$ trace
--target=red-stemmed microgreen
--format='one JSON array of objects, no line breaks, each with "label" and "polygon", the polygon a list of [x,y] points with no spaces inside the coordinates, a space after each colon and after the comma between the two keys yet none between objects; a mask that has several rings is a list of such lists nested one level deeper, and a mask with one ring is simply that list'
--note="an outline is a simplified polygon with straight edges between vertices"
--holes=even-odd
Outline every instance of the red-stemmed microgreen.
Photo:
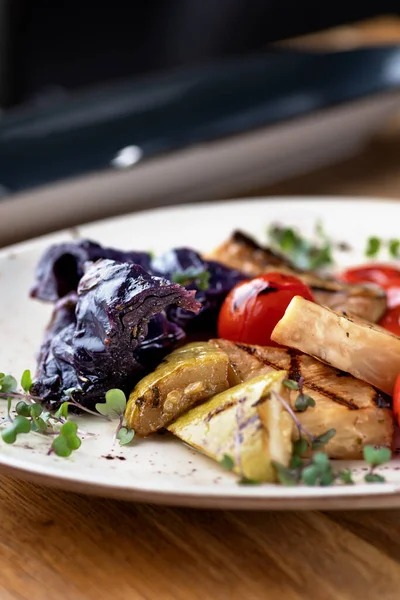
[{"label": "red-stemmed microgreen", "polygon": [[[43,407],[43,399],[30,393],[33,385],[30,370],[25,370],[21,378],[20,385],[23,391],[18,391],[18,383],[14,377],[0,373],[0,398],[7,400],[7,418],[0,421],[0,425],[8,424],[6,428],[1,431],[1,437],[5,443],[14,444],[20,434],[33,432],[37,434],[54,437],[48,453],[53,453],[61,457],[67,457],[81,446],[79,435],[87,433],[78,428],[77,424],[69,419],[69,406],[79,409],[82,412],[110,421],[118,417],[118,425],[114,435],[114,442],[118,438],[120,445],[126,445],[134,438],[134,432],[124,422],[124,414],[127,401],[125,395],[121,390],[116,389],[108,391],[105,404],[99,403],[94,411],[82,405],[72,396],[73,390],[64,391],[65,399],[56,411],[46,411]],[[17,401],[13,411],[11,410],[13,399]]]}]

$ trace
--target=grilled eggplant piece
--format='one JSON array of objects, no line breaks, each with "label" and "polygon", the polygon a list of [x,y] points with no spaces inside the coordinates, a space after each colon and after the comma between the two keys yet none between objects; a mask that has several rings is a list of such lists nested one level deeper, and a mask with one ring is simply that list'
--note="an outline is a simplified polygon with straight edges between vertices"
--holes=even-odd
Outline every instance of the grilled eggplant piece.
[{"label": "grilled eggplant piece", "polygon": [[260,481],[272,482],[277,480],[273,462],[278,462],[288,467],[292,451],[293,421],[278,398],[270,392],[275,392],[287,398],[288,390],[282,383],[287,376],[285,370],[260,376],[217,395],[202,404],[191,409],[168,427],[169,431],[187,443],[215,460],[220,461],[227,455],[231,458],[234,464],[233,470],[244,478]]},{"label": "grilled eggplant piece", "polygon": [[297,296],[292,299],[287,309],[284,316],[277,324],[271,336],[272,340],[280,344],[300,350],[336,368],[343,370],[391,395],[393,391],[396,378],[400,372],[400,339],[379,326],[371,324],[344,313],[338,313]]},{"label": "grilled eggplant piece", "polygon": [[126,411],[126,418],[130,427],[139,435],[146,436],[164,427],[198,402],[205,400],[229,387],[229,360],[226,354],[215,346],[207,342],[199,342],[186,345],[170,353],[157,368],[138,383],[130,395]]},{"label": "grilled eggplant piece", "polygon": [[[326,451],[331,458],[342,459],[361,459],[364,445],[391,446],[394,428],[390,400],[387,396],[377,391],[370,385],[298,351],[282,348],[253,346],[235,343],[224,340],[212,340],[215,344],[227,353],[237,376],[244,381],[255,376],[276,371],[287,370],[289,379],[298,381],[300,377],[304,377],[304,392],[315,400],[317,406],[308,408],[305,412],[298,412],[297,416],[300,422],[310,433],[316,437],[331,428],[336,429],[336,434],[326,446]],[[289,397],[293,409],[298,392],[291,389]]]},{"label": "grilled eggplant piece", "polygon": [[322,277],[310,271],[300,271],[289,260],[268,248],[261,247],[254,240],[239,232],[235,232],[232,237],[213,252],[210,257],[230,267],[239,270],[252,277],[271,271],[278,271],[294,275],[311,287],[316,302],[327,306],[335,310],[347,312],[371,322],[378,322],[383,315],[387,307],[386,294],[382,289],[376,286],[367,286],[347,284],[338,281],[330,277]]}]

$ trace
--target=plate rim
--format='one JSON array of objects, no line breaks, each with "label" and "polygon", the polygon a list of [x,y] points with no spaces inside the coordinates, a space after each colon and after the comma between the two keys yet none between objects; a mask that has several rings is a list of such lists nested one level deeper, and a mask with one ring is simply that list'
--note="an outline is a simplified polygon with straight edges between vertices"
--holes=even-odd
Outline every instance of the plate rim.
[{"label": "plate rim", "polygon": [[48,243],[60,236],[67,236],[79,239],[81,229],[100,227],[109,223],[117,223],[131,217],[151,215],[160,213],[182,211],[186,212],[196,208],[205,210],[219,205],[235,205],[244,202],[257,204],[267,202],[285,204],[304,202],[310,205],[317,204],[322,201],[326,204],[347,203],[372,204],[388,207],[399,203],[399,199],[388,197],[378,197],[342,195],[302,195],[262,196],[247,196],[214,200],[200,201],[145,208],[138,210],[129,211],[113,216],[89,221],[70,227],[64,228],[50,232],[0,248],[0,258],[10,253],[19,253],[41,244]]}]

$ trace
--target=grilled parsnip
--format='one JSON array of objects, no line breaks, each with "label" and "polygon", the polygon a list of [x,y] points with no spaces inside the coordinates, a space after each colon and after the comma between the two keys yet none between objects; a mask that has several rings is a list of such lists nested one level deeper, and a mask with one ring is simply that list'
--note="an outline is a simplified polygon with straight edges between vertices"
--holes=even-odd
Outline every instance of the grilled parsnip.
[{"label": "grilled parsnip", "polygon": [[167,429],[188,444],[219,462],[227,455],[232,459],[235,472],[245,478],[259,481],[274,482],[276,477],[273,461],[288,466],[292,452],[293,420],[273,392],[287,398],[288,390],[282,383],[287,376],[285,370],[256,377],[215,396],[202,404],[191,409],[169,425]]},{"label": "grilled parsnip", "polygon": [[197,342],[188,344],[172,352],[165,359],[154,371],[145,377],[136,385],[129,398],[125,415],[129,425],[138,435],[146,436],[165,426],[195,404],[227,389],[230,384],[228,379],[229,369],[229,360],[226,354],[215,346],[207,342]]},{"label": "grilled parsnip", "polygon": [[[227,353],[237,377],[243,381],[258,375],[287,369],[289,379],[298,381],[300,377],[304,377],[304,392],[315,400],[317,406],[308,408],[305,412],[297,412],[297,417],[300,422],[313,436],[317,437],[332,427],[336,430],[336,435],[330,440],[325,449],[330,458],[345,459],[362,459],[364,445],[391,446],[394,431],[392,412],[390,408],[390,398],[375,389],[370,385],[348,374],[333,368],[312,357],[297,351],[283,348],[253,346],[235,343],[224,340],[212,340],[215,344]],[[289,395],[290,404],[294,410],[298,391],[290,390]]]},{"label": "grilled parsnip", "polygon": [[397,376],[400,372],[400,339],[379,326],[371,324],[344,313],[338,313],[297,296],[292,299],[283,317],[277,324],[271,336],[272,340],[280,344],[300,350],[338,369],[345,371],[391,395]]},{"label": "grilled parsnip", "polygon": [[342,283],[331,277],[322,277],[311,271],[302,271],[298,269],[286,258],[266,247],[262,247],[249,237],[240,232],[234,232],[230,239],[225,242],[211,253],[210,258],[237,269],[252,277],[271,271],[278,271],[293,275],[300,279],[312,289],[315,300],[320,304],[328,306],[337,311],[345,311],[372,322],[377,322],[383,315],[387,307],[386,294],[383,290],[376,286],[366,286]]}]

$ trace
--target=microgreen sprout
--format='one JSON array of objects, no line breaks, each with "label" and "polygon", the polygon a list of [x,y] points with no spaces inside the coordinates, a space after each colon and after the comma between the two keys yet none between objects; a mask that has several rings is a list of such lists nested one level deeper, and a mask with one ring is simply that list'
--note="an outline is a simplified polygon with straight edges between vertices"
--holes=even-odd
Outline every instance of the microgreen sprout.
[{"label": "microgreen sprout", "polygon": [[171,278],[173,282],[178,283],[183,286],[187,286],[193,283],[197,285],[198,290],[203,291],[207,290],[209,286],[210,272],[203,268],[190,267],[185,270],[180,272],[175,272]]},{"label": "microgreen sprout", "polygon": [[234,461],[230,455],[226,454],[224,454],[223,457],[220,462],[221,467],[226,470],[231,471],[233,470],[234,466]]},{"label": "microgreen sprout", "polygon": [[5,375],[4,373],[0,373],[0,391],[2,396],[6,398],[7,402],[7,420],[12,421],[11,411],[12,399],[13,395],[16,391],[18,386],[17,380],[13,376],[9,375]]},{"label": "microgreen sprout", "polygon": [[365,446],[363,451],[364,459],[370,468],[369,472],[365,475],[364,480],[368,483],[380,483],[385,481],[385,479],[382,475],[375,472],[376,467],[380,466],[390,461],[392,454],[390,449],[385,447],[379,448],[371,446]]},{"label": "microgreen sprout", "polygon": [[393,239],[389,240],[388,245],[389,253],[392,258],[399,258],[400,256],[400,240],[396,239]]},{"label": "microgreen sprout", "polygon": [[268,239],[270,244],[290,259],[297,268],[314,270],[333,264],[332,251],[332,243],[325,232],[321,222],[317,222],[315,228],[315,235],[316,241],[310,241],[300,234],[296,229],[289,227],[284,227],[276,224],[269,228],[267,232]]},{"label": "microgreen sprout", "polygon": [[310,407],[315,407],[315,400],[310,396],[304,393],[303,386],[304,388],[304,378],[300,377],[298,381],[296,381],[289,379],[282,382],[287,387],[292,390],[298,390],[299,394],[295,401],[295,408],[297,412],[302,412],[306,411]]},{"label": "microgreen sprout", "polygon": [[57,456],[64,457],[69,457],[73,451],[78,449],[81,444],[81,440],[77,434],[78,427],[76,423],[71,421],[68,421],[61,426],[58,436],[54,438],[50,449],[48,453],[54,452]]},{"label": "microgreen sprout", "polygon": [[[6,428],[1,431],[1,437],[5,443],[12,444],[16,442],[19,434],[32,432],[47,436],[54,436],[48,454],[54,453],[59,456],[66,457],[70,456],[72,452],[80,447],[81,441],[78,434],[86,433],[79,429],[77,424],[69,419],[69,407],[73,406],[81,411],[107,420],[118,419],[118,425],[114,435],[114,441],[118,438],[120,445],[126,445],[134,438],[134,431],[124,423],[124,414],[127,400],[124,393],[116,388],[106,393],[106,402],[96,405],[96,411],[83,406],[73,398],[73,389],[64,391],[65,399],[56,411],[52,412],[43,409],[43,400],[39,397],[31,394],[32,384],[31,374],[29,370],[24,370],[20,382],[23,392],[17,391],[18,385],[14,377],[0,373],[0,398],[7,400],[7,417],[0,424],[7,424]],[[13,399],[17,400],[13,411],[11,410]]]},{"label": "microgreen sprout", "polygon": [[135,434],[133,430],[128,427],[124,422],[124,416],[127,400],[123,391],[119,389],[111,389],[106,394],[105,398],[106,403],[96,403],[96,410],[102,415],[110,419],[118,419],[119,421],[113,438],[119,440],[120,445],[126,445],[132,440]]},{"label": "microgreen sprout", "polygon": [[369,257],[370,258],[376,257],[378,255],[382,245],[382,242],[380,238],[373,236],[372,236],[367,239],[365,252],[365,256]]}]

